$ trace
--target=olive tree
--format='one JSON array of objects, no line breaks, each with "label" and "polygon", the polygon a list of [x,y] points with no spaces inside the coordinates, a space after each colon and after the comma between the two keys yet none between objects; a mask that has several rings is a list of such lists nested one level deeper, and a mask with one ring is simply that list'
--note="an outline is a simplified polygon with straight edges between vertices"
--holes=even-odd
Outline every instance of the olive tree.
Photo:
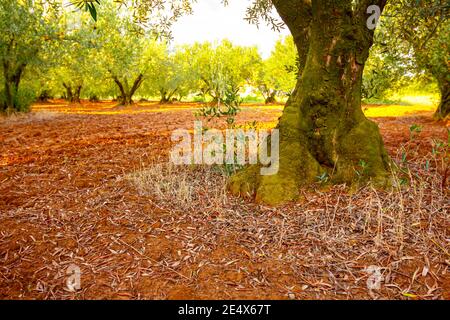
[{"label": "olive tree", "polygon": [[263,61],[256,84],[264,98],[266,103],[272,103],[276,102],[276,96],[283,95],[289,96],[292,92],[295,86],[298,74],[298,65],[297,52],[292,36],[288,36],[283,39],[278,40],[275,45],[275,47],[269,58]]},{"label": "olive tree", "polygon": [[21,111],[27,108],[30,101],[22,101],[20,94],[20,87],[21,81],[28,67],[41,63],[42,58],[41,54],[44,48],[53,40],[57,38],[57,26],[59,7],[57,2],[50,1],[12,0],[0,0],[0,67],[2,78],[3,88],[0,92],[0,112],[5,112]]},{"label": "olive tree", "polygon": [[440,103],[435,114],[435,118],[440,119],[446,118],[450,113],[450,71],[449,67],[450,55],[450,25],[449,16],[450,8],[447,1],[443,0],[403,0],[392,2],[387,8],[387,17],[380,31],[383,41],[388,44],[388,48],[389,52],[403,53],[412,57],[418,70],[424,70],[434,78],[438,85],[441,95]]},{"label": "olive tree", "polygon": [[[299,195],[299,187],[316,182],[318,176],[328,175],[331,182],[352,184],[361,177],[358,174],[360,164],[364,164],[364,178],[379,186],[384,186],[389,183],[389,168],[390,160],[385,148],[377,125],[365,117],[361,109],[361,89],[364,66],[369,56],[369,51],[373,43],[374,28],[368,22],[371,16],[368,12],[369,6],[374,5],[375,10],[381,13],[387,1],[379,0],[342,1],[319,0],[294,0],[290,1],[272,0],[273,5],[291,32],[299,54],[299,77],[294,90],[286,105],[277,127],[280,131],[280,160],[278,174],[270,176],[261,176],[257,166],[249,167],[232,178],[231,189],[234,193],[255,195],[256,200],[271,204],[277,204],[296,199]],[[252,9],[258,10],[258,1]],[[263,11],[266,17],[269,12]]]},{"label": "olive tree", "polygon": [[214,103],[219,103],[224,100],[227,93],[237,96],[245,85],[253,82],[256,78],[259,67],[261,63],[261,58],[256,47],[246,47],[233,45],[229,40],[224,40],[220,43],[215,45],[207,42],[200,44],[198,43],[184,49],[189,58],[190,71],[196,77],[199,90],[204,95],[208,94],[212,99]]},{"label": "olive tree", "polygon": [[[390,159],[384,147],[378,126],[373,122],[366,118],[361,108],[361,94],[363,70],[373,43],[376,23],[388,0],[254,0],[247,11],[249,22],[258,22],[261,18],[278,29],[281,25],[272,14],[274,8],[292,34],[299,58],[299,76],[293,92],[287,102],[277,126],[280,134],[280,148],[279,170],[277,174],[269,176],[260,175],[259,165],[247,167],[231,178],[230,189],[235,194],[254,196],[257,201],[273,205],[297,199],[299,195],[299,187],[316,182],[318,176],[328,175],[330,182],[352,184],[356,181],[370,181],[382,188],[390,183]],[[147,8],[159,3],[169,4],[177,1],[142,0],[135,3],[136,9]]]},{"label": "olive tree", "polygon": [[105,2],[105,10],[104,14],[100,16],[96,24],[96,31],[98,34],[98,40],[100,66],[115,84],[119,92],[118,101],[120,105],[129,105],[133,104],[133,97],[144,81],[148,73],[151,69],[148,60],[153,58],[151,54],[154,52],[155,41],[151,34],[141,28],[133,22],[132,13],[127,8],[123,7],[118,17],[111,2]]},{"label": "olive tree", "polygon": [[84,14],[76,14],[65,12],[62,17],[61,22],[61,34],[60,41],[55,44],[52,58],[48,62],[52,65],[49,69],[47,77],[51,77],[50,81],[54,83],[53,90],[63,91],[66,99],[71,103],[80,103],[80,99],[82,90],[93,86],[94,82],[99,82],[102,80],[101,69],[98,64],[99,58],[99,49],[97,41],[98,35],[95,31],[95,26],[90,17]]},{"label": "olive tree", "polygon": [[148,79],[143,86],[143,93],[154,96],[160,96],[160,104],[171,103],[176,96],[180,100],[191,92],[193,87],[192,81],[193,77],[188,64],[188,57],[184,49],[170,50],[165,42],[155,43],[152,47],[147,50],[148,59],[146,59],[148,67]]}]

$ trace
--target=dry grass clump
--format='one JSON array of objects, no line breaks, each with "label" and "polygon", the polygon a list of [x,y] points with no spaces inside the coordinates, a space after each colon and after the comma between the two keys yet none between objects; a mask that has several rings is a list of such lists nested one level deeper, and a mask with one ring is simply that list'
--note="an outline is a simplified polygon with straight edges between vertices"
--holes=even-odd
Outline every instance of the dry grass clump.
[{"label": "dry grass clump", "polygon": [[0,114],[0,124],[18,124],[20,123],[25,124],[39,122],[50,121],[62,115],[55,112],[45,111],[38,111],[40,112],[18,113],[14,113],[8,116]]},{"label": "dry grass clump", "polygon": [[[423,157],[408,163],[408,170],[401,175],[396,173],[394,179],[407,181],[386,192],[368,186],[351,193],[346,186],[335,186],[326,192],[318,190],[304,190],[302,201],[277,208],[270,208],[247,202],[226,195],[226,178],[208,167],[175,167],[169,164],[158,164],[133,174],[128,177],[141,193],[152,195],[156,205],[172,212],[171,221],[163,219],[165,224],[175,225],[189,221],[192,225],[202,227],[181,229],[178,235],[187,239],[204,238],[203,250],[214,250],[226,239],[228,247],[232,241],[243,250],[254,265],[272,266],[282,264],[284,270],[289,270],[301,281],[290,288],[286,288],[286,292],[295,292],[301,287],[304,293],[320,298],[332,296],[352,298],[361,297],[400,299],[412,298],[433,299],[442,298],[445,292],[442,283],[448,280],[450,272],[450,204],[441,160]],[[381,273],[379,289],[368,289],[366,282],[371,275],[370,269],[376,268]],[[223,257],[226,270],[236,268],[245,274],[252,271],[239,264],[228,265],[228,258]],[[261,280],[246,279],[250,282],[240,285],[253,287],[261,285]],[[204,212],[217,212],[205,221]],[[276,279],[263,279],[266,286]]]},{"label": "dry grass clump", "polygon": [[127,177],[136,188],[141,195],[148,195],[154,198],[160,207],[167,209],[176,208],[180,210],[191,210],[202,209],[204,214],[219,210],[227,204],[226,182],[226,178],[220,171],[204,166],[177,166],[169,162],[170,163],[158,163],[135,172],[127,176]]}]

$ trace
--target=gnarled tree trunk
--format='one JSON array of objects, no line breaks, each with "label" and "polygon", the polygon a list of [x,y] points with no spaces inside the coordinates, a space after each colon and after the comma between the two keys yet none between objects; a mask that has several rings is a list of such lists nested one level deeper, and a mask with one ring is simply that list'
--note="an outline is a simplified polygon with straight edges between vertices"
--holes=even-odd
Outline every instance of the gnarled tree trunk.
[{"label": "gnarled tree trunk", "polygon": [[4,80],[5,88],[4,86],[5,94],[5,100],[2,107],[0,104],[0,111],[5,111],[8,113],[16,111],[20,108],[17,104],[17,98],[19,87],[23,72],[27,64],[22,63],[15,68],[14,69],[8,61],[4,60],[3,63],[3,68]]},{"label": "gnarled tree trunk", "polygon": [[260,176],[258,166],[249,167],[233,177],[230,182],[230,190],[236,194],[256,196],[256,201],[274,205],[297,199],[300,187],[318,181],[318,177],[326,173],[332,182],[352,184],[355,180],[371,180],[383,186],[388,182],[389,160],[377,125],[365,117],[361,109],[361,89],[363,68],[368,57],[374,33],[366,27],[366,8],[374,2],[383,8],[386,1],[360,1],[354,9],[351,0],[330,1],[326,0],[296,0],[290,1],[272,0],[280,15],[291,31],[298,50],[301,65],[298,82],[294,91],[287,103],[277,127],[280,131],[280,166],[278,174],[269,176]]},{"label": "gnarled tree trunk", "polygon": [[37,99],[38,102],[45,103],[49,101],[49,99],[53,99],[52,98],[51,94],[49,90],[43,90],[39,95]]},{"label": "gnarled tree trunk", "polygon": [[264,84],[260,86],[259,89],[262,95],[265,100],[265,104],[277,103],[276,102],[276,96],[278,92],[277,90],[270,89],[269,87]]},{"label": "gnarled tree trunk", "polygon": [[438,120],[442,120],[447,118],[450,114],[450,84],[448,80],[444,78],[439,81],[438,80],[439,87],[441,94],[441,98],[440,103],[437,110],[434,115],[434,118]]},{"label": "gnarled tree trunk", "polygon": [[164,89],[160,89],[160,94],[161,96],[159,104],[165,104],[172,103],[172,99],[173,95],[177,92],[178,88],[177,88],[172,91],[171,91]]},{"label": "gnarled tree trunk", "polygon": [[271,104],[276,103],[276,92],[271,92],[265,99],[265,104]]},{"label": "gnarled tree trunk", "polygon": [[143,74],[139,74],[137,78],[135,80],[131,88],[129,88],[127,79],[124,79],[124,81],[121,81],[118,77],[113,75],[113,79],[120,91],[120,95],[118,98],[119,105],[125,106],[127,105],[131,105],[134,103],[132,98],[141,85],[144,79],[144,78]]},{"label": "gnarled tree trunk", "polygon": [[77,104],[81,103],[81,99],[80,99],[82,87],[82,85],[78,85],[74,87],[76,88],[72,88],[72,86],[65,83],[63,83],[63,86],[66,90],[66,99],[69,103],[73,104]]}]

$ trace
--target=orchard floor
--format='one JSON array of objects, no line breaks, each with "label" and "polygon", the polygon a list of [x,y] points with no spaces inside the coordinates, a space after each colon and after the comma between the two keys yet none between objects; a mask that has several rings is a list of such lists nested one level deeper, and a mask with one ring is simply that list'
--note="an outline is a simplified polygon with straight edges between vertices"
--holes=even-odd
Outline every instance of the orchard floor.
[{"label": "orchard floor", "polygon": [[[278,208],[269,208],[225,194],[223,177],[214,170],[206,168],[182,168],[173,170],[167,164],[173,129],[193,127],[195,104],[158,105],[153,103],[119,109],[111,102],[70,106],[61,101],[34,106],[31,114],[0,119],[0,299],[387,299],[450,299],[450,225],[448,180],[442,155],[432,153],[433,139],[447,141],[448,123],[436,123],[431,118],[431,109],[405,106],[365,106],[368,115],[379,124],[388,151],[396,161],[402,158],[401,145],[406,150],[410,171],[410,184],[396,190],[378,191],[367,187],[351,192],[343,186],[305,190],[301,201]],[[239,124],[254,121],[271,127],[280,115],[282,107],[247,105],[238,117]],[[66,286],[68,267],[74,265],[81,269],[81,289],[72,293]],[[133,173],[148,171],[155,186],[139,185]],[[414,124],[420,125],[423,131],[411,141],[409,128]],[[180,193],[180,180],[190,196]],[[380,282],[369,290],[370,279]]]}]

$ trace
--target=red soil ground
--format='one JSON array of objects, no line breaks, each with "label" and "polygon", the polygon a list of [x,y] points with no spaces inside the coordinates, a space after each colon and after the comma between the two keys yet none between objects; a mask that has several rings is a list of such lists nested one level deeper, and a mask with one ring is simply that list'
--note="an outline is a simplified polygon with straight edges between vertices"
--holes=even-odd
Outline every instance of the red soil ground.
[{"label": "red soil ground", "polygon": [[[267,208],[233,198],[222,212],[205,215],[206,209],[199,207],[194,212],[181,212],[169,209],[150,196],[140,195],[124,176],[167,157],[171,145],[170,134],[173,129],[193,127],[192,105],[158,106],[154,104],[118,109],[111,103],[88,104],[70,107],[58,102],[35,106],[32,114],[0,120],[0,299],[235,299],[317,299],[391,298],[398,299],[450,299],[450,280],[448,190],[442,190],[412,212],[436,208],[434,214],[422,218],[432,236],[426,242],[406,237],[402,246],[385,238],[385,246],[375,247],[369,232],[346,233],[345,243],[332,242],[345,227],[337,221],[358,221],[358,215],[348,217],[333,208],[350,207],[352,201],[362,208],[367,200],[364,195],[348,196],[339,188],[323,193],[306,193],[307,203],[290,205],[280,208]],[[392,156],[396,157],[399,146],[410,140],[409,127],[413,124],[423,125],[423,130],[415,144],[413,159],[430,154],[432,139],[447,140],[447,124],[432,122],[430,113],[398,118],[377,118],[387,148]],[[364,268],[376,264],[390,271],[385,286],[375,293],[367,289]],[[239,115],[239,121],[275,122],[280,113],[278,109],[265,110],[250,106]],[[81,268],[82,289],[71,293],[65,286],[67,266],[74,263]],[[324,227],[324,234],[318,229],[306,232],[310,225],[309,218],[325,220],[334,213],[336,222]]]}]

